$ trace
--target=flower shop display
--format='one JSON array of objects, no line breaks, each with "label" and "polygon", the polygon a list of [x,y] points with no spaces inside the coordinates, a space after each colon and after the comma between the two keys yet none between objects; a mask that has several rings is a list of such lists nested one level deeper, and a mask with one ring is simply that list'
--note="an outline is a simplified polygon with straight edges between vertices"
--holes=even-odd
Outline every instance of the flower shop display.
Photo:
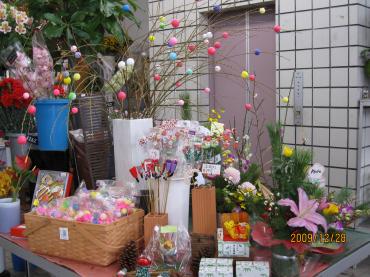
[{"label": "flower shop display", "polygon": [[0,233],[9,233],[11,228],[20,224],[20,204],[19,193],[25,183],[31,180],[35,180],[37,170],[34,166],[31,170],[31,166],[32,162],[28,156],[24,156],[20,157],[18,155],[15,159],[13,167],[7,168],[0,172]]}]

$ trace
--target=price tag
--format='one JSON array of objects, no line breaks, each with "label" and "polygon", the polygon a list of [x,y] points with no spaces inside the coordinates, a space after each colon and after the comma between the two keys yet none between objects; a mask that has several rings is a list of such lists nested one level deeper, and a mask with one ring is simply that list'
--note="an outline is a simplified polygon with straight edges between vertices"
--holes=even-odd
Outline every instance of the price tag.
[{"label": "price tag", "polygon": [[59,227],[59,230],[60,240],[69,240],[69,235],[68,228],[63,227]]},{"label": "price tag", "polygon": [[27,137],[27,141],[32,144],[38,145],[38,137],[36,136],[28,135]]},{"label": "price tag", "polygon": [[221,174],[221,165],[215,164],[203,164],[202,167],[202,173],[208,175],[217,176]]},{"label": "price tag", "polygon": [[249,257],[249,249],[250,247],[249,242],[236,242],[222,241],[218,241],[218,256],[221,257]]}]

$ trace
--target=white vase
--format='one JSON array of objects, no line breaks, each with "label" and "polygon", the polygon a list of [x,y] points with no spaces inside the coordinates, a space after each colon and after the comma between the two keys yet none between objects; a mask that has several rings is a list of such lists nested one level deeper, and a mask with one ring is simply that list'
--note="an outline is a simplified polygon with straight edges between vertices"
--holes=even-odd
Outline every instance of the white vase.
[{"label": "white vase", "polygon": [[20,224],[20,200],[18,199],[14,202],[12,202],[12,198],[2,198],[4,199],[0,199],[0,233],[10,233],[11,228]]},{"label": "white vase", "polygon": [[[173,177],[167,180],[161,179],[160,182],[160,202],[161,207],[165,207],[165,210],[168,215],[168,224],[171,225],[182,226],[188,229],[189,221],[189,204],[190,192],[191,176],[183,178]],[[157,187],[155,186],[153,187],[155,196],[159,194],[156,191]]]},{"label": "white vase", "polygon": [[113,139],[114,145],[115,167],[116,180],[125,181],[135,181],[128,170],[134,166],[140,165],[143,160],[147,158],[144,148],[139,145],[139,139],[148,134],[151,128],[153,128],[153,118],[148,118],[144,119],[113,119]]}]

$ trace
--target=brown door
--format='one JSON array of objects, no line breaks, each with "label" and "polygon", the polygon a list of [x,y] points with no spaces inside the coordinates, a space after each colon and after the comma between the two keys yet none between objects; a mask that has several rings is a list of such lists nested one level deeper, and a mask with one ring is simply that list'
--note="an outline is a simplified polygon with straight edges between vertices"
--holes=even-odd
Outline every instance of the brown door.
[{"label": "brown door", "polygon": [[[262,151],[269,147],[269,138],[265,126],[267,122],[274,122],[276,114],[275,71],[275,34],[273,31],[275,20],[274,13],[261,15],[255,12],[250,14],[245,10],[243,11],[225,13],[218,18],[216,22],[211,22],[212,29],[215,37],[220,38],[225,31],[229,33],[229,39],[219,39],[223,46],[218,50],[211,63],[210,73],[210,84],[212,92],[210,95],[210,108],[221,109],[225,110],[221,121],[227,127],[234,127],[234,116],[235,118],[235,126],[240,134],[243,129],[243,122],[245,111],[245,103],[254,103],[256,107],[262,102],[260,109],[258,111],[257,116],[249,115],[247,125],[252,123],[252,127],[250,132],[252,144],[253,161],[261,164],[261,154],[264,165],[271,160],[271,156],[270,151]],[[255,83],[244,80],[240,76],[242,71],[247,69],[250,74],[253,73],[256,77]],[[260,129],[263,133],[258,141],[257,118]],[[213,71],[216,64],[222,68],[220,73]],[[262,53],[259,55],[255,55],[255,49],[260,49]],[[253,90],[255,96],[253,101]]]}]

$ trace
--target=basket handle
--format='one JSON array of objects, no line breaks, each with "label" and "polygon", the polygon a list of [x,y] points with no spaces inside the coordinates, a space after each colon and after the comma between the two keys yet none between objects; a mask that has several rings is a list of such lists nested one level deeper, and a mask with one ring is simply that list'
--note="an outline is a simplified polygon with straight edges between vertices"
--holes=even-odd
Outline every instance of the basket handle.
[{"label": "basket handle", "polygon": [[124,246],[125,245],[119,246],[112,246],[102,242],[96,238],[87,231],[82,227],[80,225],[76,224],[75,227],[78,232],[79,232],[87,239],[93,244],[94,244],[100,248],[109,252],[114,253],[121,250]]},{"label": "basket handle", "polygon": [[41,229],[50,223],[49,219],[45,218],[43,218],[41,224],[35,228],[31,229],[26,229],[25,234],[27,236],[28,236]]}]

